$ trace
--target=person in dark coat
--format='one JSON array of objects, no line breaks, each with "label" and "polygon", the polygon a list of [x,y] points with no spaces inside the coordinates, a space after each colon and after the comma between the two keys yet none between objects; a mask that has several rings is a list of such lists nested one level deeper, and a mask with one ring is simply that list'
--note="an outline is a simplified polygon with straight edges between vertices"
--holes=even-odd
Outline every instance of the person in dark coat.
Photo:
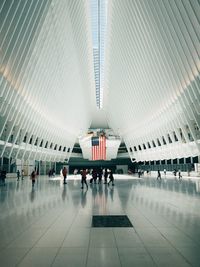
[{"label": "person in dark coat", "polygon": [[17,181],[19,181],[20,175],[20,171],[18,169],[17,171]]},{"label": "person in dark coat", "polygon": [[112,186],[114,186],[114,178],[112,170],[110,170],[109,175],[109,180],[108,184],[109,186],[110,182],[112,182]]},{"label": "person in dark coat", "polygon": [[32,186],[33,188],[35,183],[36,177],[36,172],[34,171],[32,171],[30,178],[32,181]]},{"label": "person in dark coat", "polygon": [[5,186],[6,172],[7,171],[3,170],[1,171],[0,169],[0,180],[1,180],[3,185]]},{"label": "person in dark coat", "polygon": [[92,174],[92,179],[91,177],[90,182],[91,184],[94,180],[95,185],[96,183],[97,177],[97,173],[96,169],[93,169]]},{"label": "person in dark coat", "polygon": [[103,173],[102,168],[100,168],[98,172],[98,182],[100,185],[102,181],[102,177]]},{"label": "person in dark coat", "polygon": [[104,184],[107,184],[108,172],[107,168],[105,168],[104,175]]},{"label": "person in dark coat", "polygon": [[161,174],[159,169],[158,171],[157,180],[159,177],[161,181]]},{"label": "person in dark coat", "polygon": [[81,172],[81,177],[82,177],[81,181],[82,185],[81,189],[85,188],[84,187],[84,183],[85,184],[88,190],[88,185],[86,180],[87,178],[87,173],[86,169],[83,169]]},{"label": "person in dark coat", "polygon": [[174,174],[175,179],[176,178],[176,174],[177,172],[175,168],[173,172]]},{"label": "person in dark coat", "polygon": [[67,176],[67,168],[65,166],[62,171],[62,172],[64,179],[63,184],[67,184],[66,180]]}]

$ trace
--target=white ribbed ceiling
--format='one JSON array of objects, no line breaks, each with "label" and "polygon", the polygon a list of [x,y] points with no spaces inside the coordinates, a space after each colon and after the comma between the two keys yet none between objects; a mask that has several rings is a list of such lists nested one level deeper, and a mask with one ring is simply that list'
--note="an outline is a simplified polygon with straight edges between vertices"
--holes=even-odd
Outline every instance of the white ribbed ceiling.
[{"label": "white ribbed ceiling", "polygon": [[[200,9],[199,2],[194,0],[172,1],[139,0],[129,1],[114,0],[109,2],[108,27],[106,62],[106,90],[104,102],[104,107],[107,111],[109,125],[123,137],[129,149],[130,156],[139,160],[144,160],[177,157],[184,154],[200,155],[199,144],[195,145],[195,151],[187,147],[187,153],[182,148],[178,156],[177,145],[175,153],[169,154],[173,147],[166,136],[171,135],[172,143],[176,142],[183,145],[188,141],[194,141],[199,139],[200,89],[199,77],[200,65],[200,40]],[[193,135],[191,140],[187,140],[189,135]],[[187,106],[194,107],[191,111]],[[166,141],[164,145],[163,136]]]},{"label": "white ribbed ceiling", "polygon": [[[86,131],[90,125],[91,121],[92,108],[95,107],[95,98],[92,53],[90,24],[89,17],[89,8],[86,1],[61,0],[57,1],[52,0],[32,0],[28,1],[18,0],[12,1],[1,1],[0,6],[0,79],[1,123],[2,127],[0,132],[1,140],[5,141],[2,151],[2,156],[6,147],[6,142],[11,141],[19,145],[26,135],[25,141],[34,145],[36,139],[39,138],[39,143],[43,140],[42,148],[48,141],[47,148],[55,148],[54,154],[61,147],[60,151],[72,149],[73,145],[78,134]],[[14,146],[3,156],[15,156]],[[67,153],[58,152],[61,158],[65,158]],[[31,155],[27,153],[26,158]],[[23,152],[20,156],[24,156]]]},{"label": "white ribbed ceiling", "polygon": [[123,138],[128,148],[130,157],[138,160],[145,160],[200,155],[200,59],[200,6],[198,0],[133,0],[108,0],[108,7],[107,28],[105,39],[105,69],[104,93],[102,119],[96,114],[95,81],[91,19],[90,1],[84,0],[1,0],[0,5],[0,147],[0,157],[15,157],[27,159],[63,160],[70,157],[70,153],[77,136],[87,131],[91,124],[97,126],[107,125]]}]

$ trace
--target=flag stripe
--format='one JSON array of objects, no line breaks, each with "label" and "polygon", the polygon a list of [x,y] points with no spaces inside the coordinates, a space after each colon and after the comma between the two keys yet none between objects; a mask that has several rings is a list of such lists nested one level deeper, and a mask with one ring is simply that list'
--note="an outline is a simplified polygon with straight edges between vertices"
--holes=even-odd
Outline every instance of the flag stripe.
[{"label": "flag stripe", "polygon": [[101,136],[97,138],[97,137],[92,138],[92,160],[106,160],[106,138],[105,136]]}]

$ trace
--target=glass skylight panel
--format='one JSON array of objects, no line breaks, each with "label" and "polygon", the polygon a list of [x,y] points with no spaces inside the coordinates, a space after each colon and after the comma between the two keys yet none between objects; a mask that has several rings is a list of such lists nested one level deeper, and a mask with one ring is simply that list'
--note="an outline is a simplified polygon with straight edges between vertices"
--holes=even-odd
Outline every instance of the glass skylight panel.
[{"label": "glass skylight panel", "polygon": [[107,19],[106,20],[107,14],[107,0],[91,0],[90,4],[91,8],[91,15],[92,31],[93,53],[95,79],[96,91],[96,103],[98,108],[102,108],[103,89],[104,83],[104,73],[105,51],[105,38]]}]

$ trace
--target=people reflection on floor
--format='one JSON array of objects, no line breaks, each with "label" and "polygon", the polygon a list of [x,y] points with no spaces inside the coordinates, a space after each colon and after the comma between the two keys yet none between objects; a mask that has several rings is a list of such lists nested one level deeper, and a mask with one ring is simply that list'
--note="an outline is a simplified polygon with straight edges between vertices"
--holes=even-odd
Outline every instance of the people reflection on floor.
[{"label": "people reflection on floor", "polygon": [[113,186],[110,190],[110,195],[112,202],[113,200],[114,192],[114,188]]},{"label": "people reflection on floor", "polygon": [[35,198],[35,191],[33,187],[30,193],[30,201],[33,202]]},{"label": "people reflection on floor", "polygon": [[30,178],[32,181],[32,187],[33,189],[35,184],[36,178],[36,172],[34,171],[32,171]]},{"label": "people reflection on floor", "polygon": [[19,191],[19,187],[20,183],[16,183],[16,191]]},{"label": "people reflection on floor", "polygon": [[82,191],[81,196],[81,206],[84,208],[86,204],[87,200],[86,196],[87,194],[87,189],[86,191]]},{"label": "people reflection on floor", "polygon": [[110,170],[109,173],[109,180],[108,184],[109,186],[111,182],[113,187],[114,185],[114,178],[112,170]]},{"label": "people reflection on floor", "polygon": [[108,188],[109,187],[105,186],[104,191],[106,201],[107,201],[108,195]]},{"label": "people reflection on floor", "polygon": [[95,200],[98,192],[97,187],[97,186],[95,183],[92,187],[91,185],[93,199]]},{"label": "people reflection on floor", "polygon": [[64,178],[63,183],[63,184],[67,184],[66,180],[67,178],[67,169],[65,166],[62,170],[62,174]]},{"label": "people reflection on floor", "polygon": [[103,192],[102,186],[100,182],[98,190],[100,196],[102,196]]},{"label": "people reflection on floor", "polygon": [[66,195],[67,191],[65,190],[67,190],[65,186],[63,186],[62,196],[62,200],[65,201],[66,197]]},{"label": "people reflection on floor", "polygon": [[84,183],[86,185],[87,191],[88,189],[88,185],[86,180],[87,178],[87,172],[85,168],[84,167],[82,171],[81,169],[81,182],[82,186],[81,189],[84,189]]}]

